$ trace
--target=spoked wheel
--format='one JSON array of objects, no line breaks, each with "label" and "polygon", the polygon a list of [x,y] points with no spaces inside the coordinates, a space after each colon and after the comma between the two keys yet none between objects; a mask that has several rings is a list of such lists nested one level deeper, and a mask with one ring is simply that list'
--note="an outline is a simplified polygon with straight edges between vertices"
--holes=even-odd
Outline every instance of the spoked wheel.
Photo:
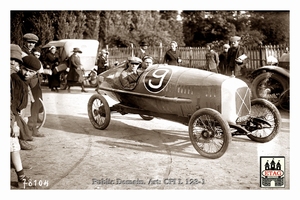
[{"label": "spoked wheel", "polygon": [[140,117],[145,120],[149,120],[149,121],[153,119],[154,117],[153,116],[145,115],[140,114]]},{"label": "spoked wheel", "polygon": [[93,94],[95,95],[91,96],[88,102],[88,114],[90,121],[95,128],[97,129],[104,130],[109,125],[111,117],[110,112],[110,108],[106,100],[102,95],[98,94]]},{"label": "spoked wheel", "polygon": [[39,128],[43,127],[44,124],[46,120],[46,109],[42,99],[40,97],[39,99],[41,103],[42,107],[40,110],[39,115],[38,113],[37,125],[37,129],[41,129]]},{"label": "spoked wheel", "polygon": [[281,95],[288,87],[288,82],[285,78],[278,74],[274,73],[266,72],[268,73],[263,73],[256,77],[253,81],[252,86],[252,90],[253,98],[263,98],[268,100],[274,104],[274,105],[279,107],[280,103],[279,99]]},{"label": "spoked wheel", "polygon": [[232,138],[229,127],[228,123],[224,120],[219,112],[215,110],[209,108],[205,108],[197,111],[193,114],[189,122],[189,133],[190,139],[194,147],[199,154],[205,157],[211,158],[213,159],[221,157],[226,151],[230,143]]},{"label": "spoked wheel", "polygon": [[251,132],[251,134],[246,135],[252,140],[258,142],[264,143],[269,141],[273,139],[278,133],[281,127],[281,117],[279,112],[275,105],[268,101],[264,99],[255,99],[251,101],[251,110],[250,117],[245,128]]},{"label": "spoked wheel", "polygon": [[290,109],[290,90],[288,89],[282,93],[280,97],[280,107],[284,110],[289,111]]}]

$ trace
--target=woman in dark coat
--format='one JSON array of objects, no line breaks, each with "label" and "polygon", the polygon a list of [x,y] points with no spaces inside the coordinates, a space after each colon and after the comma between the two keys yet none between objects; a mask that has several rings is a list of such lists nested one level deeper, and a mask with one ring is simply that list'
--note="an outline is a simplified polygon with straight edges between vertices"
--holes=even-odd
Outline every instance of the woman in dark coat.
[{"label": "woman in dark coat", "polygon": [[176,42],[174,41],[172,41],[170,45],[171,45],[171,47],[166,53],[164,59],[164,63],[168,64],[169,65],[180,65],[181,61],[182,63],[180,51],[177,50],[177,46],[178,46]]},{"label": "woman in dark coat", "polygon": [[59,63],[59,57],[56,51],[56,47],[55,46],[51,46],[49,49],[49,52],[47,52],[45,59],[46,68],[48,68],[52,70],[52,75],[48,75],[49,89],[50,87],[51,91],[55,91],[58,92],[58,87],[60,87],[60,74],[56,72],[58,71],[54,68],[57,67]]},{"label": "woman in dark coat", "polygon": [[80,59],[78,53],[82,53],[82,51],[78,48],[74,48],[73,51],[73,53],[68,60],[69,61],[68,68],[69,66],[69,71],[67,76],[67,80],[68,92],[70,92],[70,87],[76,85],[77,83],[81,83],[82,90],[80,91],[83,92],[87,92],[84,88],[84,81],[83,79],[84,73]]}]

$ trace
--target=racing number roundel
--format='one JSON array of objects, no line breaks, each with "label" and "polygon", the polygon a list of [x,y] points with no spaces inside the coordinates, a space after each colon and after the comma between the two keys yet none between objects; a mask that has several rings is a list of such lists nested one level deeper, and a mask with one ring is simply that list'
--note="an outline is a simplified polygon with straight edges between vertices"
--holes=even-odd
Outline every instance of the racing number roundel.
[{"label": "racing number roundel", "polygon": [[146,88],[149,92],[156,93],[157,93],[164,89],[167,84],[169,81],[172,73],[170,69],[163,68],[159,68],[157,69],[153,69],[149,71],[146,75],[144,79],[144,84]]}]

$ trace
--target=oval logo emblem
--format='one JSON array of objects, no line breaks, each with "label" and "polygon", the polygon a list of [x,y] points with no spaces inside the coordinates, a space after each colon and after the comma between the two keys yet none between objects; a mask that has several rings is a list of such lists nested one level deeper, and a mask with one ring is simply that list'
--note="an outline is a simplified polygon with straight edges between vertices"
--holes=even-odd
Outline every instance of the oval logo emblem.
[{"label": "oval logo emblem", "polygon": [[161,91],[165,88],[169,81],[171,77],[172,73],[171,69],[161,68],[157,68],[159,69],[153,69],[151,70],[145,75],[144,80],[144,84],[147,90],[152,93],[157,93]]}]

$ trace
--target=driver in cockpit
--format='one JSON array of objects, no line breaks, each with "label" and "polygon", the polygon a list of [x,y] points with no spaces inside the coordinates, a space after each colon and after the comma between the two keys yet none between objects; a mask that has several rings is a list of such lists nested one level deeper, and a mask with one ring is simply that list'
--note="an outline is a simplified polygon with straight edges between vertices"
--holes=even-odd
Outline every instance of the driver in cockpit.
[{"label": "driver in cockpit", "polygon": [[142,73],[143,72],[149,67],[152,65],[153,65],[153,58],[150,56],[145,56],[142,58],[143,64],[142,62],[141,66],[138,70],[138,72]]},{"label": "driver in cockpit", "polygon": [[123,71],[122,72],[120,76],[120,81],[124,89],[132,89],[136,86],[137,80],[140,74],[139,74],[137,70],[142,62],[142,61],[140,58],[136,57],[129,57],[127,62],[127,66],[125,70]]}]

